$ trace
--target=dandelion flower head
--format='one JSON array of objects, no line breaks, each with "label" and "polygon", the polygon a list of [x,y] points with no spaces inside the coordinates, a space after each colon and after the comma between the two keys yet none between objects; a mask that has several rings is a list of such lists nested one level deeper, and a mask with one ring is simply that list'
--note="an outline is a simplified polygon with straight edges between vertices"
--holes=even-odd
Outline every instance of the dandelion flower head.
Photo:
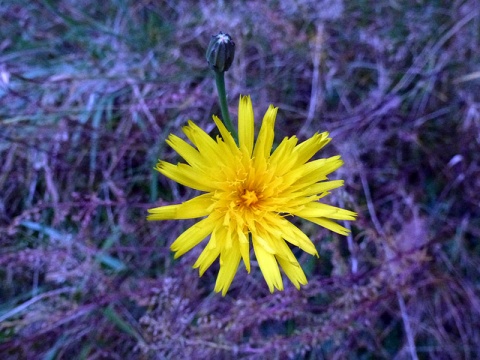
[{"label": "dandelion flower head", "polygon": [[294,215],[346,236],[348,230],[332,220],[355,220],[354,212],[318,202],[332,190],[343,185],[343,180],[328,180],[328,175],[340,167],[343,163],[339,156],[311,160],[313,156],[331,140],[326,132],[316,134],[300,144],[296,136],[287,137],[272,151],[274,140],[274,126],[278,108],[270,105],[263,119],[256,141],[254,137],[254,115],[250,96],[240,96],[238,112],[238,144],[218,117],[212,116],[221,136],[214,139],[191,121],[182,130],[193,146],[172,133],[166,141],[186,162],[175,165],[161,160],[155,168],[165,176],[185,186],[198,190],[203,194],[181,204],[158,207],[149,210],[148,220],[160,220],[202,218],[183,233],[170,245],[176,259],[209,238],[193,267],[199,269],[200,277],[218,257],[220,266],[214,290],[226,295],[242,259],[248,273],[251,269],[250,250],[251,243],[259,267],[271,292],[275,289],[284,290],[280,267],[296,288],[307,283],[306,276],[290,247],[295,246],[310,254],[318,256],[315,246],[306,234],[288,219]]}]

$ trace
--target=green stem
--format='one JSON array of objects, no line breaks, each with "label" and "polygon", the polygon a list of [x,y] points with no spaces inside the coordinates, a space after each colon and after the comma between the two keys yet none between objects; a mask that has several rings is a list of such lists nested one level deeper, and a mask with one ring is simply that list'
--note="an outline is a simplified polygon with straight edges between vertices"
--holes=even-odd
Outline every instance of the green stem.
[{"label": "green stem", "polygon": [[224,72],[215,72],[215,77],[218,94],[224,124],[235,140],[238,145],[238,136],[236,131],[231,121],[229,114],[226,95],[225,86],[224,76]]}]

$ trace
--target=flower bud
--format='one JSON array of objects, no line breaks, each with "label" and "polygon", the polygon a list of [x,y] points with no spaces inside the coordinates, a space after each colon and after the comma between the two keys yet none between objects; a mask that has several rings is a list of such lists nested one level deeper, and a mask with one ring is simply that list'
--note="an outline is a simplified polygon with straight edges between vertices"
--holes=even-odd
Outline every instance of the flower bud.
[{"label": "flower bud", "polygon": [[218,34],[212,36],[206,53],[206,58],[208,62],[210,68],[216,72],[224,72],[228,70],[233,62],[235,50],[235,44],[230,36],[230,35],[221,32]]}]

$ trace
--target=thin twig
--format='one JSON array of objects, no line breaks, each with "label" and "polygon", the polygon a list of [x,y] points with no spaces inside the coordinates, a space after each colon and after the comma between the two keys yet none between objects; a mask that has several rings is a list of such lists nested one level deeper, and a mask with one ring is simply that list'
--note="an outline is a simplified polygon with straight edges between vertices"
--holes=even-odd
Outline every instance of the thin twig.
[{"label": "thin twig", "polygon": [[397,293],[396,293],[400,309],[404,327],[404,330],[406,334],[409,348],[409,350],[412,360],[418,360],[415,343],[414,341],[414,337],[411,329],[409,317],[407,313],[405,304],[403,296],[398,290]]},{"label": "thin twig", "polygon": [[307,118],[305,122],[300,131],[300,133],[308,132],[312,122],[319,107],[319,100],[322,96],[321,92],[320,81],[320,71],[321,59],[322,47],[324,35],[324,27],[323,22],[319,21],[317,22],[316,31],[315,42],[313,48],[312,60],[313,64],[313,71],[311,85],[311,93],[308,112]]},{"label": "thin twig", "polygon": [[23,311],[33,304],[41,300],[58,295],[70,292],[75,289],[72,287],[65,287],[67,288],[62,288],[55,290],[43,293],[39,295],[34,297],[27,301],[23,303],[6,313],[0,316],[0,322],[1,322]]}]

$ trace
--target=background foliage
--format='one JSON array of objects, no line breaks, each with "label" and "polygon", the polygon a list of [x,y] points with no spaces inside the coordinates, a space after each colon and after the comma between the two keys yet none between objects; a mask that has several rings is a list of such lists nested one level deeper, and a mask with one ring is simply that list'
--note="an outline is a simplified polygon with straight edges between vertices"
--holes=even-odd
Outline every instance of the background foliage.
[{"label": "background foliage", "polygon": [[[333,359],[406,358],[479,359],[480,287],[480,160],[480,4],[479,0],[453,1],[345,1],[336,0],[234,1],[127,1],[20,0],[0,2],[0,295],[0,350],[3,359],[71,359],[256,358]],[[179,160],[163,141],[170,132],[178,134],[188,118],[212,131],[211,113],[220,114],[211,74],[203,58],[210,36],[221,30],[232,35],[237,45],[236,60],[226,78],[233,114],[239,94],[251,94],[258,121],[271,102],[279,107],[277,140],[296,133],[302,140],[316,131],[329,131],[334,139],[323,155],[341,154],[346,164],[336,175],[346,180],[345,188],[330,195],[329,202],[357,211],[360,219],[352,224],[352,236],[345,238],[305,223],[299,224],[312,237],[322,257],[299,254],[310,283],[298,292],[288,283],[285,291],[270,294],[255,263],[251,275],[240,269],[226,298],[212,292],[216,274],[215,266],[201,278],[191,268],[200,248],[174,262],[168,246],[188,222],[145,222],[146,208],[189,199],[193,193],[152,171],[157,159]]]}]

